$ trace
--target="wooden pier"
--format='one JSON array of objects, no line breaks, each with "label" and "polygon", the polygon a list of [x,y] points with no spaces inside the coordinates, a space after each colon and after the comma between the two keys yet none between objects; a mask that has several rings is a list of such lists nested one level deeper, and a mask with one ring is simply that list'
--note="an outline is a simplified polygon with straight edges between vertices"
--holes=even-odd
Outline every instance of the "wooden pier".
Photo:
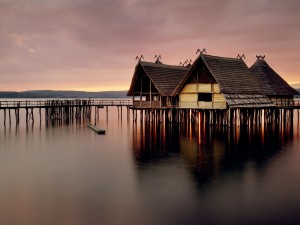
[{"label": "wooden pier", "polygon": [[204,124],[212,126],[224,126],[229,127],[234,126],[249,127],[265,125],[288,124],[292,124],[294,119],[297,118],[298,124],[300,119],[300,101],[296,100],[292,104],[286,105],[281,104],[273,107],[263,108],[230,108],[219,110],[221,109],[192,109],[170,108],[132,108],[132,113],[133,121],[141,120],[140,121],[156,122],[160,123],[161,122],[185,124],[191,123],[198,124]]},{"label": "wooden pier", "polygon": [[91,119],[92,108],[94,108],[95,118],[99,115],[99,108],[103,108],[106,107],[106,112],[108,113],[108,106],[114,106],[118,108],[118,113],[122,113],[122,107],[126,107],[129,112],[129,106],[132,106],[132,100],[109,100],[87,99],[77,99],[73,100],[61,99],[57,100],[53,99],[53,100],[29,100],[20,101],[0,101],[0,110],[4,110],[4,125],[6,125],[7,118],[10,125],[11,123],[13,114],[14,114],[16,123],[18,125],[20,121],[20,110],[23,109],[25,110],[26,118],[26,123],[34,122],[35,118],[34,109],[37,109],[39,113],[39,121],[42,117],[42,109],[44,109],[45,116],[45,120],[59,120],[70,121],[84,119]]},{"label": "wooden pier", "polygon": [[[276,107],[264,108],[230,108],[222,110],[212,109],[183,109],[174,107],[166,108],[133,108],[133,100],[109,100],[83,99],[69,100],[62,99],[58,100],[41,100],[19,101],[0,101],[0,111],[4,111],[4,125],[11,124],[13,115],[17,126],[20,122],[20,109],[25,110],[25,117],[26,124],[33,122],[37,119],[41,121],[42,117],[42,108],[43,110],[45,121],[61,121],[70,122],[83,119],[91,120],[93,111],[95,120],[99,115],[99,108],[106,108],[106,117],[108,117],[108,107],[117,106],[118,116],[122,118],[122,108],[126,107],[128,119],[130,114],[128,109],[132,109],[132,118],[134,122],[140,121],[153,122],[181,123],[188,123],[203,124],[217,126],[256,126],[266,124],[291,123],[294,117],[299,119],[300,101],[296,99],[292,104],[283,106],[282,103]],[[33,112],[38,109],[38,114]]]}]

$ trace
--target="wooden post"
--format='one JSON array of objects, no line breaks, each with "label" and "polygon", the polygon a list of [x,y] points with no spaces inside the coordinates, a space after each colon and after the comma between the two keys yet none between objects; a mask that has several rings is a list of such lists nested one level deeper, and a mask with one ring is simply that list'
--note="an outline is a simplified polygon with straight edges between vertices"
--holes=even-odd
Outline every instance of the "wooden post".
[{"label": "wooden post", "polygon": [[94,123],[96,126],[96,106],[94,106]]},{"label": "wooden post", "polygon": [[140,122],[143,122],[143,110],[140,110]]},{"label": "wooden post", "polygon": [[4,127],[6,124],[6,109],[4,109]]},{"label": "wooden post", "polygon": [[106,106],[106,118],[108,121],[108,106]]},{"label": "wooden post", "polygon": [[128,122],[130,118],[130,113],[129,106],[127,106],[127,118]]},{"label": "wooden post", "polygon": [[11,125],[11,113],[9,108],[9,125]]},{"label": "wooden post", "polygon": [[121,120],[122,122],[122,106],[120,106],[120,108]]},{"label": "wooden post", "polygon": [[31,118],[34,123],[34,117],[33,108],[31,108]]},{"label": "wooden post", "polygon": [[143,85],[142,80],[142,75],[141,78],[141,83],[140,96],[140,107],[142,107],[142,83]]},{"label": "wooden post", "polygon": [[[26,108],[26,125],[28,122],[28,108]],[[27,105],[27,102],[26,103]]]},{"label": "wooden post", "polygon": [[152,90],[151,85],[151,81],[149,78],[150,84],[149,96],[150,98],[150,108],[152,108]]}]

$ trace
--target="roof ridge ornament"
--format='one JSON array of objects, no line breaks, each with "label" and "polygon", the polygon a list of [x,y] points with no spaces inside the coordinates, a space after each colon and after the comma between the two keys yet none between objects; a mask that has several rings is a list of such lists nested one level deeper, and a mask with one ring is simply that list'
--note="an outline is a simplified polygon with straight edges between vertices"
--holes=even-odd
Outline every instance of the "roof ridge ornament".
[{"label": "roof ridge ornament", "polygon": [[205,47],[202,51],[199,49],[197,49],[196,53],[197,55],[200,51],[200,55],[205,54],[203,53],[207,54]]},{"label": "roof ridge ornament", "polygon": [[246,59],[245,55],[243,53],[242,55],[238,54],[237,56],[237,60],[238,59],[242,60],[243,58]]},{"label": "roof ridge ornament", "polygon": [[188,58],[183,64],[184,67],[185,64],[188,65],[192,63],[192,59],[189,60]]},{"label": "roof ridge ornament", "polygon": [[162,58],[161,55],[155,55],[154,58],[158,60]]},{"label": "roof ridge ornament", "polygon": [[179,65],[180,66],[184,66],[182,67],[187,66],[188,66],[192,64],[193,60],[192,62],[192,59],[186,59],[184,63],[180,62]]},{"label": "roof ridge ornament", "polygon": [[140,55],[140,57],[138,56],[136,56],[136,60],[141,61],[141,59],[144,59],[143,55]]},{"label": "roof ridge ornament", "polygon": [[257,60],[258,59],[260,59],[264,60],[265,56],[266,55],[261,56],[263,55],[256,55]]},{"label": "roof ridge ornament", "polygon": [[160,60],[161,59],[162,59],[161,55],[155,55],[154,58],[156,59],[155,63],[158,64],[162,64]]}]

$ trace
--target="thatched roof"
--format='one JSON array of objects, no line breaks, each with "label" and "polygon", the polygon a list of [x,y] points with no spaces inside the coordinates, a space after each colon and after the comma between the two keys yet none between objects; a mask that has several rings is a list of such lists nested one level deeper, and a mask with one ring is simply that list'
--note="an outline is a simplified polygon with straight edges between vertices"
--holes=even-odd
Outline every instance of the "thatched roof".
[{"label": "thatched roof", "polygon": [[171,96],[171,94],[187,72],[188,70],[186,67],[169,65],[162,64],[159,60],[159,63],[154,63],[142,61],[139,61],[135,69],[135,72],[133,76],[130,88],[127,94],[128,96],[132,96],[136,82],[139,76],[144,73],[148,76],[159,93],[163,96]]},{"label": "thatched roof", "polygon": [[250,67],[250,69],[254,75],[264,87],[266,90],[268,95],[272,96],[277,95],[281,96],[290,95],[299,95],[299,93],[294,89],[271,68],[264,59],[257,59],[255,63]]},{"label": "thatched roof", "polygon": [[178,94],[181,90],[185,84],[191,74],[197,69],[199,64],[204,64],[218,83],[220,87],[221,92],[225,94],[259,94],[261,95],[266,93],[264,88],[258,81],[256,77],[252,73],[247,66],[243,60],[234,58],[221,57],[201,54],[196,60],[188,72],[183,79],[176,88],[172,95]]}]

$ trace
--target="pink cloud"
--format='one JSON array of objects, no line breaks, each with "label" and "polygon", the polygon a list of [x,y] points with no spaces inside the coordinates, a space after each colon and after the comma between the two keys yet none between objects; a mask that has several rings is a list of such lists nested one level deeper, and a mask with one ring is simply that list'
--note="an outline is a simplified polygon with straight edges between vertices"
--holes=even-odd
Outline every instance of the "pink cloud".
[{"label": "pink cloud", "polygon": [[[98,1],[94,0],[60,1],[42,2],[37,0],[33,0],[28,3],[18,0],[14,0],[0,3],[0,77],[6,80],[6,90],[13,89],[26,89],[28,84],[33,88],[37,81],[48,85],[48,89],[55,89],[55,82],[49,82],[45,76],[52,76],[54,81],[58,76],[50,71],[59,71],[60,81],[66,88],[71,85],[78,87],[82,84],[82,89],[89,89],[97,81],[105,80],[105,85],[112,88],[126,86],[130,81],[136,63],[134,59],[136,55],[144,54],[146,60],[153,61],[154,54],[161,54],[165,63],[176,64],[188,58],[196,59],[195,52],[197,48],[206,48],[209,54],[234,57],[239,53],[243,53],[247,56],[246,63],[250,66],[255,60],[255,54],[266,54],[268,62],[285,78],[290,82],[300,82],[299,73],[300,67],[299,62],[300,38],[300,6],[297,0],[268,0],[264,1],[218,0],[207,1],[191,0],[184,1],[174,0],[161,1],[155,0],[130,0]],[[89,76],[90,83],[85,82],[85,76]],[[104,89],[99,81],[99,90]]]}]

